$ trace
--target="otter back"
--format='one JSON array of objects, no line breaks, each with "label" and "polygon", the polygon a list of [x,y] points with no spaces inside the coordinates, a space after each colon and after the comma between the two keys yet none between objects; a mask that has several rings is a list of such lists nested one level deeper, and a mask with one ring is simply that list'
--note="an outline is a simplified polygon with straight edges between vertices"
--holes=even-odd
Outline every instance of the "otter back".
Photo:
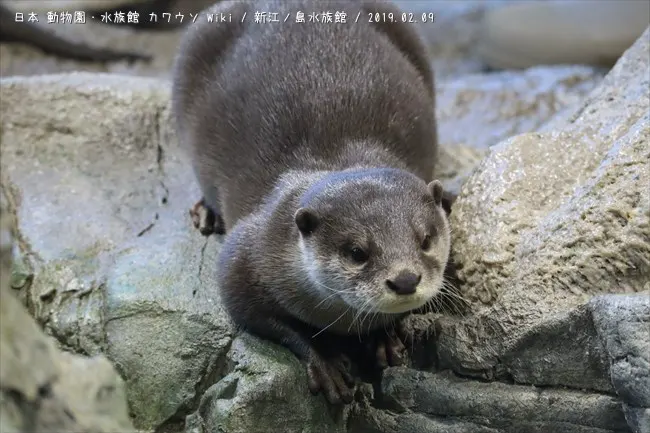
[{"label": "otter back", "polygon": [[[255,209],[269,192],[280,175],[289,170],[338,170],[365,164],[403,168],[428,181],[432,180],[436,151],[433,80],[424,48],[410,24],[376,22],[373,12],[385,6],[371,2],[319,1],[298,1],[222,2],[206,12],[231,17],[229,22],[209,23],[203,14],[189,29],[180,47],[174,79],[173,104],[180,140],[189,152],[207,204],[221,213],[227,229]],[[255,23],[255,12],[277,13],[278,22]],[[317,14],[321,20],[331,12],[332,22],[311,22],[310,15]],[[335,13],[345,13],[346,23],[334,22]],[[304,14],[305,23],[295,22],[298,11]],[[400,14],[395,13],[393,18],[401,20]],[[348,145],[356,140],[358,147]]]}]

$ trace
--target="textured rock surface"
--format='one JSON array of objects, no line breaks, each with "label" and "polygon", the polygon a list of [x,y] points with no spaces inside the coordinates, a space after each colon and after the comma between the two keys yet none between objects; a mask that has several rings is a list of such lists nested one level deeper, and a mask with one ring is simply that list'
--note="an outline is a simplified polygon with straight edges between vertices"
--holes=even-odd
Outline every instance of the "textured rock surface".
[{"label": "textured rock surface", "polygon": [[[138,425],[148,427],[181,420],[211,379],[219,376],[231,337],[230,322],[220,311],[211,272],[203,272],[203,264],[213,262],[219,246],[215,240],[207,241],[189,228],[186,211],[195,193],[187,170],[175,169],[180,162],[173,151],[167,120],[168,86],[155,80],[72,74],[64,77],[44,76],[31,82],[6,80],[2,85],[2,170],[14,182],[11,191],[19,215],[23,260],[29,263],[35,276],[32,283],[23,289],[37,319],[68,348],[85,353],[106,352],[127,382],[130,406]],[[93,113],[92,126],[85,113]]]},{"label": "textured rock surface", "polygon": [[[459,274],[466,281],[467,297],[472,301],[477,320],[487,326],[485,331],[501,340],[505,348],[551,313],[560,314],[585,302],[592,294],[648,290],[650,254],[649,210],[650,200],[647,190],[650,179],[648,139],[650,135],[648,85],[648,32],[627,53],[563,128],[545,132],[519,135],[492,148],[490,154],[466,184],[452,215],[456,257],[463,267]],[[486,367],[495,360],[499,349],[491,338],[482,339],[481,331],[476,335],[448,336],[458,342],[455,348],[456,363],[467,355],[473,356],[470,364],[482,364]],[[510,341],[502,340],[507,332]]]},{"label": "textured rock surface", "polygon": [[504,432],[541,431],[583,432],[592,431],[626,431],[627,427],[620,403],[617,399],[611,396],[594,394],[588,396],[578,391],[554,389],[539,389],[529,386],[494,383],[486,383],[458,378],[449,372],[434,374],[417,371],[405,368],[394,368],[385,372],[382,387],[382,393],[388,406],[399,412],[410,410],[429,416],[451,418],[470,422],[474,420],[479,424],[488,420],[490,428]]},{"label": "textured rock surface", "polygon": [[[0,88],[2,186],[19,218],[18,248],[11,283],[33,315],[67,349],[90,355],[106,353],[126,382],[131,413],[138,427],[167,432],[181,431],[187,414],[187,433],[292,431],[301,432],[401,432],[472,432],[485,433],[561,431],[587,433],[622,431],[644,432],[648,430],[648,299],[648,276],[648,195],[643,196],[643,182],[648,185],[648,32],[583,104],[579,102],[601,81],[601,71],[580,67],[535,68],[528,71],[458,77],[458,73],[481,70],[471,55],[471,27],[491,2],[438,2],[437,22],[457,35],[432,40],[432,50],[440,56],[438,109],[442,149],[441,172],[456,191],[487,153],[454,209],[455,234],[470,311],[465,317],[425,316],[417,319],[421,333],[434,335],[421,349],[431,361],[428,373],[398,368],[388,373],[374,400],[368,389],[348,413],[330,410],[321,397],[308,396],[303,370],[293,356],[274,345],[247,336],[236,337],[217,300],[211,269],[219,249],[218,238],[204,239],[190,228],[187,210],[199,194],[190,171],[180,157],[169,123],[167,82],[106,74],[79,74],[3,79]],[[1,75],[75,69],[167,76],[179,34],[144,33],[133,36],[132,30],[90,25],[58,31],[84,38],[107,36],[96,43],[156,51],[159,55],[152,65],[86,65],[44,57],[30,48],[0,45]],[[487,149],[510,135],[536,130],[540,133],[522,135]],[[493,384],[474,381],[472,377],[502,380]],[[605,295],[589,300],[594,294],[627,293],[631,295]],[[571,158],[556,158],[560,149]],[[427,386],[413,385],[418,378]]]},{"label": "textured rock surface", "polygon": [[109,361],[103,356],[88,358],[62,352],[57,349],[53,339],[43,334],[34,320],[20,303],[11,289],[12,226],[15,220],[8,212],[3,196],[0,200],[0,345],[0,430],[7,433],[41,431],[81,431],[103,433],[135,431],[129,420],[123,382]]},{"label": "textured rock surface", "polygon": [[288,433],[341,433],[346,431],[347,409],[329,407],[324,399],[320,398],[315,399],[307,397],[306,378],[305,370],[296,357],[287,351],[248,335],[241,335],[234,340],[230,351],[227,356],[232,371],[203,394],[197,412],[188,417],[186,429],[186,433],[207,433],[221,431],[232,433],[265,433],[270,431]]},{"label": "textured rock surface", "polygon": [[445,183],[446,188],[456,193],[478,163],[487,153],[489,147],[511,136],[534,130],[560,116],[567,110],[579,103],[602,80],[602,71],[587,67],[568,66],[560,67],[544,67],[540,66],[526,71],[465,75],[458,78],[439,79],[437,87],[438,92],[436,97],[439,139],[441,145],[439,175],[447,179]]},{"label": "textured rock surface", "polygon": [[[647,321],[650,284],[650,154],[649,45],[649,30],[631,47],[594,92],[569,117],[553,119],[541,132],[519,135],[496,145],[463,187],[452,214],[455,254],[471,312],[462,320],[440,318],[435,324],[436,367],[440,369],[449,368],[462,375],[546,386],[560,386],[621,396],[631,425],[640,430],[647,412],[648,378],[647,348],[650,344],[650,327]],[[586,305],[591,296],[609,293],[621,295],[605,297]],[[619,298],[622,294],[638,292],[638,296]]]},{"label": "textured rock surface", "polygon": [[640,294],[623,296],[605,295],[593,298],[589,303],[598,335],[608,355],[610,368],[610,376],[612,384],[623,403],[624,412],[629,424],[633,427],[635,432],[646,432],[650,430],[650,292],[646,291]]},{"label": "textured rock surface", "polygon": [[602,78],[604,72],[588,67],[574,66],[552,67],[540,66],[524,71],[505,71],[496,73],[465,75],[455,79],[443,80],[436,96],[440,138],[443,145],[470,144],[483,150],[509,137],[536,130],[546,123],[582,101],[592,91]]},{"label": "textured rock surface", "polygon": [[[220,315],[209,314],[218,311],[209,267],[220,247],[214,238],[206,242],[189,228],[186,211],[198,193],[190,172],[180,159],[167,119],[168,89],[164,82],[142,78],[125,79],[114,75],[71,74],[62,76],[4,79],[2,89],[3,164],[15,187],[10,188],[18,209],[24,241],[23,269],[15,275],[17,288],[27,283],[32,272],[38,275],[24,293],[36,317],[66,346],[86,354],[107,353],[128,382],[129,399],[138,424],[148,426],[177,421],[197,403],[201,391],[222,374],[218,366],[228,349],[231,327]],[[470,138],[465,159],[458,143],[443,165],[449,176],[460,174],[461,179],[479,159],[481,143]],[[483,86],[473,79],[482,92],[479,97],[517,104],[517,94],[506,92],[503,86]],[[469,116],[480,118],[469,108],[474,99],[451,96],[453,90],[464,91],[455,83],[450,90],[443,90],[444,101]],[[537,115],[537,110],[523,110],[509,122],[522,122]],[[160,406],[150,404],[146,396],[153,391],[165,394]],[[575,81],[588,86],[590,74],[580,70]],[[549,93],[532,87],[533,100],[543,100]],[[489,120],[474,125],[487,131],[491,125]],[[561,104],[549,106],[547,110],[561,109]],[[453,110],[443,104],[441,109],[450,114]],[[63,228],[48,221],[64,221]],[[565,70],[556,71],[562,82]],[[91,128],[86,113],[92,114]],[[576,95],[583,91],[576,85]]]},{"label": "textured rock surface", "polygon": [[[191,172],[183,162],[169,128],[167,83],[152,79],[81,73],[67,75],[3,79],[0,92],[2,128],[2,160],[3,186],[20,221],[20,265],[15,268],[13,282],[40,323],[68,349],[87,354],[106,353],[126,381],[131,412],[138,427],[149,429],[163,425],[177,428],[194,408],[207,388],[228,373],[243,349],[231,350],[232,325],[221,309],[212,277],[219,241],[213,237],[206,240],[191,228],[187,211],[198,195]],[[303,424],[324,401],[299,397],[304,411],[296,410],[295,401],[259,404],[260,409],[290,413]],[[285,389],[295,389],[297,381],[306,387],[305,377],[287,374],[281,353],[275,383],[284,383]],[[220,415],[222,420],[243,425],[260,416],[251,403],[248,413],[233,410],[231,415]],[[242,380],[234,404],[260,399],[258,387]],[[268,355],[261,368],[275,371]],[[93,113],[91,124],[86,113]]]}]

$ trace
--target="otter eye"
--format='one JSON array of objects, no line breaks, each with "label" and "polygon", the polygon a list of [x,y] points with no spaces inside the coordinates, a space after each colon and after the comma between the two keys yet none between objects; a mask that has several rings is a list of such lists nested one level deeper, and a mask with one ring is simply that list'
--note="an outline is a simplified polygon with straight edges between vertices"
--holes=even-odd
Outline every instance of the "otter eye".
[{"label": "otter eye", "polygon": [[430,235],[426,235],[423,240],[421,246],[422,250],[426,251],[430,249],[431,245],[431,237]]},{"label": "otter eye", "polygon": [[358,247],[353,247],[349,249],[349,255],[351,259],[355,262],[359,264],[365,263],[368,260],[369,256],[367,252],[362,249]]}]

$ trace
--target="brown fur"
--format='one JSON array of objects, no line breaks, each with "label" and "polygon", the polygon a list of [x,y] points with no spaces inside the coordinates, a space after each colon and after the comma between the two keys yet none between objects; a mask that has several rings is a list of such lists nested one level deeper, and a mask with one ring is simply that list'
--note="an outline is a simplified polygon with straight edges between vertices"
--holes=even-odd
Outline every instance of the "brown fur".
[{"label": "brown fur", "polygon": [[[337,373],[314,348],[312,335],[324,329],[331,333],[367,335],[399,321],[405,312],[397,312],[400,297],[382,298],[386,292],[385,284],[407,282],[418,273],[431,294],[441,278],[449,253],[448,225],[442,205],[442,185],[433,179],[437,145],[434,109],[434,84],[425,49],[411,24],[379,24],[367,22],[369,12],[392,12],[396,18],[402,13],[386,3],[344,1],[238,2],[218,3],[209,12],[232,14],[233,22],[216,24],[200,18],[188,31],[179,50],[173,84],[173,107],[180,141],[189,153],[207,205],[220,218],[228,234],[219,258],[219,274],[223,301],[237,325],[288,347],[308,363],[311,389],[323,389],[330,402],[352,399]],[[295,11],[305,12],[347,11],[348,23],[295,23]],[[359,246],[371,255],[363,265],[355,264],[340,250],[349,244]],[[254,11],[278,12],[280,23],[253,23]],[[341,284],[350,286],[346,294],[328,295]],[[420,249],[427,234],[432,237],[431,247]],[[286,22],[281,22],[289,11],[293,16]],[[250,18],[241,23],[244,11]],[[361,9],[360,20],[353,22]]]}]

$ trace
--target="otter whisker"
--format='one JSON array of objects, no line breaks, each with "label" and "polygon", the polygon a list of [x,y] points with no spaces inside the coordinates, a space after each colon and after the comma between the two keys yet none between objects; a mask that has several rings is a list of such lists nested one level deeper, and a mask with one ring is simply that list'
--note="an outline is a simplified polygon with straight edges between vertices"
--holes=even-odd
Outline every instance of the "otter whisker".
[{"label": "otter whisker", "polygon": [[313,280],[312,282],[317,284],[317,285],[335,293],[335,294],[340,293],[351,293],[355,291],[352,289],[344,289],[340,290],[332,288],[317,280]]},{"label": "otter whisker", "polygon": [[465,318],[466,314],[462,311],[464,310],[458,305],[458,299],[452,297],[445,294],[440,294],[436,300],[436,313],[442,313],[446,312],[453,315],[458,315]]},{"label": "otter whisker", "polygon": [[[373,317],[376,317],[377,313],[377,312],[370,308],[369,308],[367,312],[361,322],[361,328],[363,328],[363,325],[366,319],[370,318],[367,330],[370,331]],[[375,305],[376,301],[379,296],[380,295],[375,295],[370,297],[371,301],[370,305]]]},{"label": "otter whisker", "polygon": [[[370,308],[366,309],[364,309],[364,314],[359,323],[360,334],[364,334],[365,333],[364,330],[363,325],[365,321],[372,312]],[[371,299],[375,299],[373,298],[368,298]]]},{"label": "otter whisker", "polygon": [[435,296],[428,301],[425,305],[425,312],[428,313],[436,313],[440,312],[441,308],[441,300],[440,298],[441,294]]},{"label": "otter whisker", "polygon": [[324,303],[333,297],[339,294],[340,293],[333,293],[326,297],[313,307],[316,308],[317,308]]},{"label": "otter whisker", "polygon": [[[370,313],[372,313],[368,324],[368,330],[369,332],[372,328],[372,325],[375,320],[375,319],[379,318],[380,314],[380,312],[376,310],[375,310]],[[377,294],[376,298],[380,297]]]},{"label": "otter whisker", "polygon": [[[352,320],[348,328],[348,332],[350,332],[353,327],[355,327],[358,316],[361,314],[362,308],[358,308],[356,314],[354,315]],[[357,329],[358,331],[358,326]]]},{"label": "otter whisker", "polygon": [[438,295],[442,296],[460,301],[467,305],[469,304],[466,298],[452,291],[450,291],[454,289],[451,289],[443,291]]},{"label": "otter whisker", "polygon": [[320,282],[315,280],[313,282],[322,287],[333,292],[333,293],[326,297],[317,304],[314,308],[317,308],[325,302],[337,295],[339,295],[345,293],[352,293],[355,291],[352,289],[348,289],[338,290],[331,288]]},{"label": "otter whisker", "polygon": [[349,308],[340,315],[333,321],[328,325],[312,336],[313,339],[323,332],[333,325],[345,315],[349,310]]},{"label": "otter whisker", "polygon": [[445,293],[447,293],[452,294],[461,299],[465,299],[462,295],[459,288],[454,285],[453,283],[445,281],[444,283],[443,281],[443,288]]},{"label": "otter whisker", "polygon": [[[359,340],[360,342],[364,333],[363,324],[367,318],[372,312],[372,305],[376,303],[376,299],[378,295],[376,296],[369,296],[365,301],[361,308],[360,313],[357,317],[357,319],[361,318],[361,320],[357,322],[357,328]],[[362,313],[364,317],[360,317]]]},{"label": "otter whisker", "polygon": [[[360,316],[365,310],[367,305],[372,301],[372,297],[368,297],[363,303],[358,310],[353,319],[348,330],[349,331],[356,322],[357,320]],[[360,327],[357,327],[359,332],[358,331],[359,337],[361,337],[361,331]]]},{"label": "otter whisker", "polygon": [[379,317],[379,313],[377,312],[373,312],[370,317],[370,319],[368,325],[368,331],[369,333],[372,328],[372,325],[375,319],[376,319]]}]

